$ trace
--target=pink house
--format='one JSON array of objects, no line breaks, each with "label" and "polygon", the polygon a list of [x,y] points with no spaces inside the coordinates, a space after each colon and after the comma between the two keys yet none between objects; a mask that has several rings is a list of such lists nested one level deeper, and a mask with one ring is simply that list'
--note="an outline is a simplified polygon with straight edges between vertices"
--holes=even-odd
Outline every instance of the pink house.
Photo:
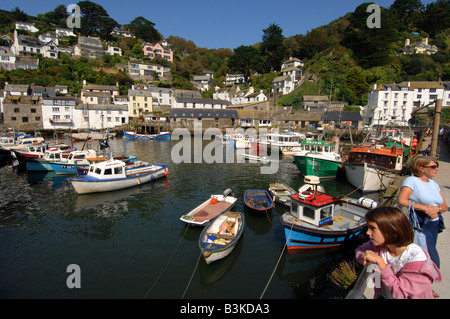
[{"label": "pink house", "polygon": [[170,62],[173,62],[173,51],[164,47],[159,43],[154,44],[156,45],[152,45],[148,43],[146,43],[143,47],[144,56],[145,55],[151,58],[155,58],[155,57],[159,56],[166,60]]}]

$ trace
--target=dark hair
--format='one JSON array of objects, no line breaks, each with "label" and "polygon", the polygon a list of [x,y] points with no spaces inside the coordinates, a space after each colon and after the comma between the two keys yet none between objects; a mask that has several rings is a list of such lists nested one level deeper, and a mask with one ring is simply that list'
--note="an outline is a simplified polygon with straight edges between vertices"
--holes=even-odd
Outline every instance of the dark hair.
[{"label": "dark hair", "polygon": [[373,209],[366,214],[365,217],[366,222],[373,222],[377,224],[380,231],[385,239],[385,245],[394,245],[398,247],[410,245],[414,240],[414,234],[410,223],[405,213],[396,207],[380,206],[374,209]]}]

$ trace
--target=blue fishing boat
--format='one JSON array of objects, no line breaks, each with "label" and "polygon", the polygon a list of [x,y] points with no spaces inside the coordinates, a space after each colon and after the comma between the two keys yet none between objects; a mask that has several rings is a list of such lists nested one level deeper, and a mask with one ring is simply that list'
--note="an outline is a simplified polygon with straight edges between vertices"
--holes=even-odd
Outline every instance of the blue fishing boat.
[{"label": "blue fishing boat", "polygon": [[51,164],[53,162],[63,162],[63,161],[67,162],[67,158],[64,158],[62,149],[57,148],[50,148],[45,151],[43,158],[29,158],[25,160],[25,166],[28,171],[53,171]]},{"label": "blue fishing boat", "polygon": [[322,192],[318,190],[320,179],[316,176],[305,176],[305,185],[302,186],[297,194],[291,196],[291,204],[290,211],[282,215],[280,221],[284,228],[288,253],[292,253],[300,250],[336,247],[360,234],[366,226],[365,215],[371,208],[376,207],[377,203],[369,199],[363,197],[359,199],[344,198],[339,198]]},{"label": "blue fishing boat", "polygon": [[202,232],[199,239],[199,246],[202,254],[207,264],[214,262],[227,256],[231,253],[242,235],[245,222],[244,213],[228,211],[221,214],[214,219],[212,221]]},{"label": "blue fishing boat", "polygon": [[246,207],[257,212],[265,212],[273,208],[274,204],[272,199],[268,192],[264,190],[253,189],[245,190],[244,197],[244,203]]}]

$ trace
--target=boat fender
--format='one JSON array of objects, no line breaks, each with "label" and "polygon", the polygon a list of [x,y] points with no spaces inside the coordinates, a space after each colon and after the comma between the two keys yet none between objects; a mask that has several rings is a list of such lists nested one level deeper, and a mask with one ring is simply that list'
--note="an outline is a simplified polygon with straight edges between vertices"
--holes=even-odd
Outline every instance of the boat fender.
[{"label": "boat fender", "polygon": [[358,199],[359,204],[361,205],[373,209],[371,208],[376,208],[378,206],[378,202],[375,200],[366,197],[362,197]]},{"label": "boat fender", "polygon": [[168,170],[164,171],[164,175],[167,176],[168,175],[168,171],[166,171]]},{"label": "boat fender", "polygon": [[211,204],[216,204],[218,201],[219,200],[215,197],[212,197],[210,201]]}]

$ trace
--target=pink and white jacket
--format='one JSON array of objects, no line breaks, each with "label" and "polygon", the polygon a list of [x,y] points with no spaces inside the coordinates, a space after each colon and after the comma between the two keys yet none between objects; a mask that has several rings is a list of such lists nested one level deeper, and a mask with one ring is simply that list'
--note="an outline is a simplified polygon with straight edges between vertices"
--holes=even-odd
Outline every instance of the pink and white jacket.
[{"label": "pink and white jacket", "polygon": [[[430,258],[427,252],[422,249],[426,256],[426,260],[408,262],[408,255],[395,265],[391,264],[387,264],[386,268],[382,270],[376,269],[379,272],[382,286],[387,289],[394,299],[433,299],[432,286],[433,282],[442,282],[442,277],[438,268]],[[388,249],[384,246],[374,246],[370,240],[356,249],[356,260],[362,264],[362,255],[367,250],[371,250],[381,256],[383,252]],[[382,288],[376,286],[374,298],[376,299]],[[415,258],[409,258],[413,260]]]}]

